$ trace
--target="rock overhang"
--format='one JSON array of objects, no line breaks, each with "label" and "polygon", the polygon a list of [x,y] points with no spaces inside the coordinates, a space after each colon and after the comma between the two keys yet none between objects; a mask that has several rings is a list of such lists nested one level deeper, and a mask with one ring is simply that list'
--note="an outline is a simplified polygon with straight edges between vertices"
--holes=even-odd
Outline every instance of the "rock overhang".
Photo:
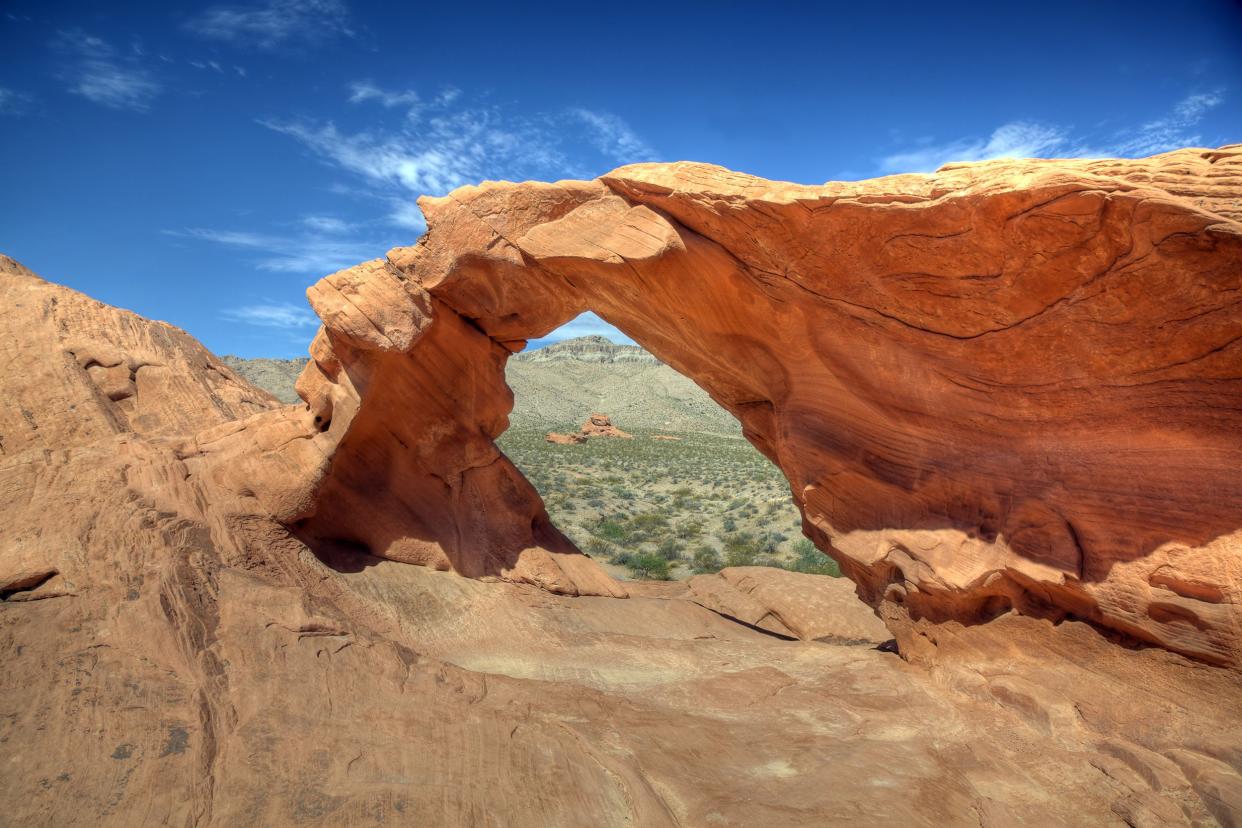
[{"label": "rock overhang", "polygon": [[[742,422],[747,437],[784,470],[808,531],[916,652],[929,624],[982,622],[1001,610],[1079,619],[1216,663],[1237,663],[1242,483],[1232,471],[1242,464],[1242,317],[1232,296],[1242,288],[1242,147],[1180,151],[1142,160],[1004,161],[949,166],[936,173],[814,186],[785,184],[695,163],[631,165],[589,182],[487,183],[421,202],[430,230],[417,244],[333,276],[310,291],[326,325],[299,388],[307,402],[335,399],[354,413],[327,445],[328,470],[307,484],[312,509],[296,523],[310,543],[359,543],[374,554],[449,567],[472,576],[526,580],[572,594],[619,591],[552,526],[536,492],[495,446],[512,402],[502,374],[510,352],[590,308],[703,387]],[[1211,582],[1221,601],[1169,585]]]}]

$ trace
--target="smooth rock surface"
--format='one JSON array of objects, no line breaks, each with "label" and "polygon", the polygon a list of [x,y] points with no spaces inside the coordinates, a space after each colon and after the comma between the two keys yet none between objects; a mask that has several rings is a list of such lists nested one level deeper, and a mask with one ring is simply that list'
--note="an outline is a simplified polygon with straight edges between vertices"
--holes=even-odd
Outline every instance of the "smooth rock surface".
[{"label": "smooth rock surface", "polygon": [[791,638],[849,644],[879,645],[889,640],[891,635],[879,618],[858,600],[854,586],[848,579],[806,574],[759,566],[755,567],[728,567],[715,574],[693,576],[688,583],[691,600],[707,608],[755,627]]}]

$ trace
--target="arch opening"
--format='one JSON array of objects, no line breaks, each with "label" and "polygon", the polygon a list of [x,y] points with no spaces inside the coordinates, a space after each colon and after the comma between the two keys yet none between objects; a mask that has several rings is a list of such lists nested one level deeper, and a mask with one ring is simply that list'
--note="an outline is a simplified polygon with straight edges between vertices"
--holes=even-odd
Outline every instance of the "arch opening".
[{"label": "arch opening", "polygon": [[702,389],[635,344],[628,336],[593,315],[585,314],[507,361],[506,379],[515,397],[508,428],[496,442],[538,491],[551,521],[581,550],[619,580],[680,580],[732,566],[770,566],[819,575],[840,575],[835,563],[803,536],[800,516],[781,471],[743,438],[741,425]]}]

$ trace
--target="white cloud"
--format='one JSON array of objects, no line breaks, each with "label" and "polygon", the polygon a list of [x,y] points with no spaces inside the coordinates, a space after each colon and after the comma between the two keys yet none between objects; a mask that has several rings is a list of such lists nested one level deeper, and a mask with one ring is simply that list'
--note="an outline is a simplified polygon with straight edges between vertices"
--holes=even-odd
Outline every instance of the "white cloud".
[{"label": "white cloud", "polygon": [[352,229],[352,225],[336,217],[324,216],[306,216],[301,220],[304,225],[312,230],[320,232],[338,234],[346,232]]},{"label": "white cloud", "polygon": [[391,224],[414,231],[420,234],[426,230],[425,218],[416,203],[410,200],[393,199],[393,208],[388,217]]},{"label": "white cloud", "polygon": [[294,138],[331,163],[368,179],[371,183],[417,194],[442,195],[464,184],[477,182],[494,175],[525,177],[537,176],[544,170],[568,165],[551,136],[519,118],[505,123],[495,110],[469,110],[431,118],[416,130],[368,131],[351,134],[341,132],[332,122],[317,125],[297,122],[260,121],[266,127]]},{"label": "white cloud", "polygon": [[319,277],[375,257],[377,248],[384,247],[365,240],[329,238],[313,233],[290,236],[204,228],[190,228],[179,231],[164,230],[166,235],[200,240],[243,250],[257,251],[262,254],[253,262],[257,268],[272,272],[303,274]]},{"label": "white cloud", "polygon": [[[426,100],[413,90],[388,90],[368,80],[350,84],[350,102],[404,108],[412,116],[396,128],[375,127],[358,132],[343,131],[333,121],[261,120],[261,125],[298,141],[327,163],[363,178],[369,195],[390,203],[389,224],[422,233],[426,226],[413,200],[420,195],[443,195],[460,186],[489,179],[525,180],[573,177],[588,178],[624,161],[653,156],[653,151],[618,117],[609,113],[577,110],[557,115],[512,113],[497,106],[461,106],[461,91],[449,88]],[[581,155],[594,147],[605,160],[586,166]]]},{"label": "white cloud", "polygon": [[1000,158],[1059,157],[1143,157],[1201,143],[1202,138],[1195,129],[1205,115],[1224,101],[1224,89],[1190,94],[1177,103],[1167,115],[1133,128],[1117,132],[1102,139],[1074,135],[1069,128],[1025,122],[1013,122],[1002,125],[985,138],[965,138],[938,144],[932,139],[925,139],[912,148],[888,155],[878,162],[882,173],[907,172],[931,172],[946,163],[990,160]]},{"label": "white cloud", "polygon": [[351,95],[348,100],[352,103],[360,103],[368,101],[374,101],[386,108],[401,107],[415,108],[420,102],[420,98],[417,92],[413,90],[394,92],[381,89],[369,81],[358,81],[350,84]]},{"label": "white cloud", "polygon": [[602,336],[618,344],[635,344],[633,340],[628,337],[615,327],[600,318],[593,312],[588,311],[580,315],[540,340],[544,344],[574,338],[592,335]]},{"label": "white cloud", "polygon": [[589,127],[591,142],[602,154],[613,159],[622,164],[653,160],[656,154],[622,119],[611,113],[578,108],[570,110],[570,115]]},{"label": "white cloud", "polygon": [[1055,152],[1066,145],[1068,138],[1066,132],[1058,128],[1023,122],[1015,122],[999,126],[988,138],[963,139],[941,144],[928,143],[922,146],[890,155],[881,160],[880,168],[883,173],[906,172],[931,172],[947,162],[977,161],[1019,157],[1040,157]]},{"label": "white cloud", "polygon": [[349,26],[349,9],[342,0],[268,0],[263,4],[244,6],[213,6],[186,23],[186,28],[203,37],[232,43],[236,45],[252,45],[264,49],[273,49],[296,43],[312,43],[335,35],[354,36]]},{"label": "white cloud", "polygon": [[1142,157],[1202,143],[1202,138],[1195,129],[1206,114],[1224,101],[1224,89],[1211,92],[1190,94],[1179,102],[1170,114],[1142,125],[1130,136],[1118,136],[1117,142],[1100,154],[1127,157]]},{"label": "white cloud", "polygon": [[70,91],[96,103],[114,109],[144,112],[149,110],[151,102],[162,90],[161,84],[138,62],[139,56],[135,54],[122,55],[106,41],[87,34],[79,29],[60,32],[54,44],[65,57],[65,65],[60,76],[68,82]]},{"label": "white cloud", "polygon": [[289,303],[267,302],[236,307],[224,310],[223,315],[227,320],[246,324],[283,329],[298,329],[318,326],[320,321],[308,307]]}]

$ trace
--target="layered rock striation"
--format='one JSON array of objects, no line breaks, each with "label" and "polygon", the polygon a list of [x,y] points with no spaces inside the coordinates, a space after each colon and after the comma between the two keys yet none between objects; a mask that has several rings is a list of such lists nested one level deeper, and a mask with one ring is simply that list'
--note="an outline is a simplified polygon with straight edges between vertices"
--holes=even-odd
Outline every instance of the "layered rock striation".
[{"label": "layered rock striation", "polygon": [[691,378],[742,422],[747,438],[785,471],[808,533],[880,611],[911,657],[935,654],[936,624],[979,624],[1011,609],[1045,618],[1081,618],[1133,641],[1155,644],[1214,663],[1239,664],[1242,551],[1242,147],[1188,149],[1140,160],[1063,161],[1011,160],[946,166],[936,173],[811,186],[772,182],[699,163],[625,166],[595,181],[483,185],[420,201],[430,229],[418,244],[323,279],[308,294],[324,324],[298,388],[321,432],[313,465],[255,456],[282,469],[280,492],[257,491],[311,545],[365,550],[378,556],[533,582],[570,594],[614,591],[549,522],[537,494],[495,446],[512,402],[502,374],[508,357],[588,309],[619,327],[650,353]]}]

